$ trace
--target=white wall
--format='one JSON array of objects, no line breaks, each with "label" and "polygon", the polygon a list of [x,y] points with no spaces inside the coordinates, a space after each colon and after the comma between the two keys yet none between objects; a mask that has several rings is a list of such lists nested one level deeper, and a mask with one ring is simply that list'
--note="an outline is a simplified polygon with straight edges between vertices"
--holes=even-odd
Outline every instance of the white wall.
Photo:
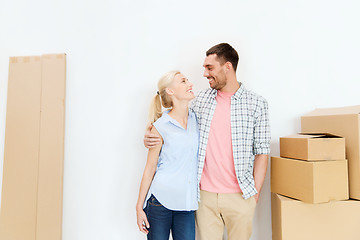
[{"label": "white wall", "polygon": [[[8,61],[9,56],[34,55],[63,52],[67,53],[66,123],[65,150],[63,240],[94,240],[145,239],[136,227],[135,208],[139,184],[146,159],[147,152],[142,143],[149,101],[156,91],[156,82],[163,73],[172,69],[181,69],[195,85],[196,90],[208,87],[206,79],[202,77],[202,64],[207,48],[221,42],[230,42],[242,57],[238,69],[238,78],[247,87],[268,98],[272,130],[272,155],[279,154],[278,137],[300,131],[300,115],[319,107],[333,107],[360,104],[360,63],[359,2],[342,0],[250,1],[189,1],[145,1],[113,0],[91,1],[1,0],[0,5],[0,152],[2,165],[4,146]],[[254,220],[254,230],[252,240],[271,240],[271,217],[269,176],[268,172]]]}]

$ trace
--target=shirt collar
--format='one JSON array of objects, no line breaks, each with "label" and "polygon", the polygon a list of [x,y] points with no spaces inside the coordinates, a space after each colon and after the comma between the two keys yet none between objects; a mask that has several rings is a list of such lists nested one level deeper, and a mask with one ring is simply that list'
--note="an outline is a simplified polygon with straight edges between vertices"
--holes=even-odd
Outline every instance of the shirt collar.
[{"label": "shirt collar", "polygon": [[239,81],[240,86],[238,90],[236,91],[234,95],[233,95],[235,99],[240,99],[241,96],[245,89],[242,83],[240,82]]},{"label": "shirt collar", "polygon": [[[184,128],[184,127],[180,125],[177,121],[170,116],[169,116],[168,112],[169,113],[171,109],[167,110],[166,109],[163,113],[163,117],[168,121],[177,126],[182,128],[183,130]],[[189,108],[188,117],[188,123],[189,123],[189,119],[192,119],[194,117],[194,113],[193,115],[191,111]],[[187,125],[189,126],[189,124]]]},{"label": "shirt collar", "polygon": [[[241,96],[245,89],[242,83],[240,82],[238,82],[240,85],[239,89],[237,90],[233,96],[236,99],[240,99]],[[216,89],[212,89],[210,93],[212,94],[214,98],[217,96],[217,91]]]}]

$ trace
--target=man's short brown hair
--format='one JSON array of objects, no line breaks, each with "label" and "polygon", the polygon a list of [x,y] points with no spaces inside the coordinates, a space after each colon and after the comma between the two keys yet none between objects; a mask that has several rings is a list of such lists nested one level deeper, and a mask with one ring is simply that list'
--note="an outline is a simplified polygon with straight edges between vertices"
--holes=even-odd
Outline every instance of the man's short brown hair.
[{"label": "man's short brown hair", "polygon": [[212,47],[206,52],[206,56],[213,55],[211,54],[216,54],[219,61],[222,66],[225,62],[230,62],[233,66],[235,73],[236,71],[239,58],[237,51],[230,45],[227,43],[221,43]]}]

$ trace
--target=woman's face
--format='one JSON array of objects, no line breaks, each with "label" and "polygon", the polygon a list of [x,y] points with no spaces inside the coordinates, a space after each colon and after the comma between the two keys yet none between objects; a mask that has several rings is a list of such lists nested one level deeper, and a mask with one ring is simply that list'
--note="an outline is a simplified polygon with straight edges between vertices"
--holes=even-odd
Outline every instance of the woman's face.
[{"label": "woman's face", "polygon": [[192,93],[192,88],[193,84],[190,82],[188,80],[184,75],[180,73],[175,76],[172,86],[169,88],[172,92],[172,96],[177,98],[179,100],[190,100],[194,98],[195,97],[193,91]]}]

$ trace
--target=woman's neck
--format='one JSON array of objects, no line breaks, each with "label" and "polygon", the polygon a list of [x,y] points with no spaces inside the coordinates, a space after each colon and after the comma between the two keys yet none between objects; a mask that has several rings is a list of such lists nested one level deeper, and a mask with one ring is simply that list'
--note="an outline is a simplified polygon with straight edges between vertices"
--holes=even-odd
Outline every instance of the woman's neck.
[{"label": "woman's neck", "polygon": [[186,129],[188,117],[189,108],[188,106],[189,102],[187,101],[185,102],[181,102],[173,103],[173,106],[170,112],[169,111],[169,115],[177,121]]}]

